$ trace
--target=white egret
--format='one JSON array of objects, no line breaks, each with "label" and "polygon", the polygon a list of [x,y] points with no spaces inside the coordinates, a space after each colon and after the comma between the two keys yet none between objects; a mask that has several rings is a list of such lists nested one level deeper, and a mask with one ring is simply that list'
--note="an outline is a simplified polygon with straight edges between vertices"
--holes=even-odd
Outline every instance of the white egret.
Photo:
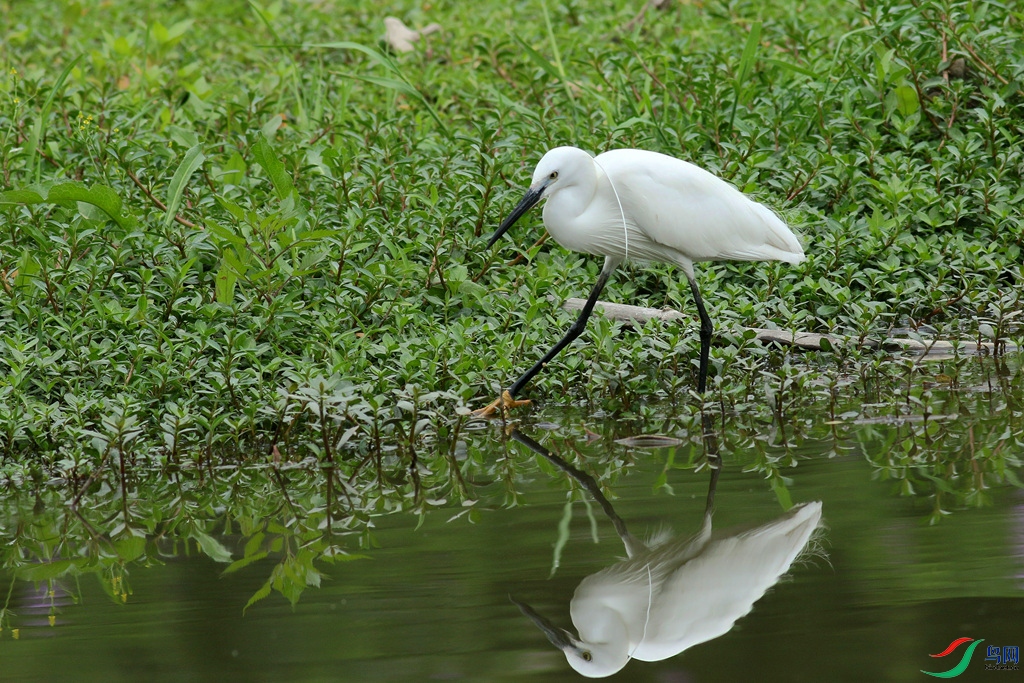
[{"label": "white egret", "polygon": [[489,248],[524,214],[542,199],[548,200],[542,213],[545,227],[558,243],[569,250],[605,256],[604,266],[576,322],[550,351],[506,390],[502,398],[476,413],[491,414],[499,405],[514,406],[525,402],[514,400],[525,385],[568,344],[581,334],[598,298],[614,269],[625,260],[671,262],[681,267],[688,280],[701,321],[698,392],[705,392],[712,326],[695,281],[693,263],[716,260],[779,260],[797,264],[805,258],[799,240],[778,216],[725,181],[693,164],[659,153],[635,149],[612,150],[594,157],[579,148],[567,146],[550,149],[535,167],[531,187],[490,239]]},{"label": "white egret", "polygon": [[[707,441],[710,477],[701,530],[691,538],[663,538],[644,544],[631,534],[594,479],[517,430],[511,436],[563,470],[593,496],[612,523],[626,550],[627,558],[582,580],[570,603],[570,615],[579,637],[553,624],[527,604],[511,599],[562,652],[574,670],[588,677],[605,677],[620,671],[631,658],[655,662],[727,633],[738,619],[750,612],[755,602],[787,572],[821,526],[822,502],[816,501],[795,506],[779,518],[752,529],[716,535],[711,532],[714,503],[721,465],[715,438]],[[704,421],[705,437],[712,436],[709,421]]]},{"label": "white egret", "polygon": [[572,668],[581,674],[593,678],[609,676],[621,670],[631,658],[646,661],[659,661],[729,632],[737,620],[751,611],[755,602],[787,572],[821,524],[822,502],[816,501],[796,506],[779,518],[754,529],[716,539],[711,533],[711,515],[706,515],[702,528],[695,537],[674,539],[652,547],[636,547],[636,539],[624,540],[629,557],[581,581],[570,603],[570,615],[579,637],[555,626],[526,604],[515,602],[562,652]]}]

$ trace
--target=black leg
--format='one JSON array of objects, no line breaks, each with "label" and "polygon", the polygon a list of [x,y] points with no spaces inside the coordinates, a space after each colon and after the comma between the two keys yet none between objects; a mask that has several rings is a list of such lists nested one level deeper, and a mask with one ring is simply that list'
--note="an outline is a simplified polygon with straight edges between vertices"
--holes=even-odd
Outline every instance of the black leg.
[{"label": "black leg", "polygon": [[538,374],[543,368],[550,361],[566,346],[578,337],[583,331],[597,301],[606,283],[615,267],[614,263],[610,264],[607,260],[579,316],[561,340],[539,361],[525,373],[508,389],[508,393],[514,398],[530,380]]},{"label": "black leg", "polygon": [[705,309],[696,281],[692,275],[687,274],[687,276],[701,321],[700,334],[701,345],[700,354],[700,363],[698,387],[698,393],[705,393],[708,370],[710,344],[713,328],[712,322]]},{"label": "black leg", "polygon": [[625,523],[615,511],[612,505],[603,494],[596,480],[590,475],[572,466],[559,456],[554,454],[531,438],[522,433],[518,429],[514,429],[510,435],[513,439],[523,444],[546,459],[578,482],[599,504],[612,523],[617,533],[624,544],[628,556],[632,557],[644,549],[644,545],[635,538],[628,530]]},{"label": "black leg", "polygon": [[721,457],[719,451],[717,436],[714,430],[714,421],[712,416],[702,410],[702,434],[705,450],[705,456],[711,471],[705,510],[705,518],[709,520],[714,510],[715,495],[722,465]]}]

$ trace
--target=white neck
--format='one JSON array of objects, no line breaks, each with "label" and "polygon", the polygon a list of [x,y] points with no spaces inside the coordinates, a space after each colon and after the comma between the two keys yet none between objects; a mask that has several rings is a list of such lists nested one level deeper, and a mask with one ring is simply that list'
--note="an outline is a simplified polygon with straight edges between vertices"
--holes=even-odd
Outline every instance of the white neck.
[{"label": "white neck", "polygon": [[561,241],[559,233],[563,234],[574,229],[574,223],[586,210],[593,200],[598,185],[597,170],[592,164],[590,168],[584,168],[574,175],[571,185],[554,187],[546,202],[543,213],[544,223],[555,239]]}]

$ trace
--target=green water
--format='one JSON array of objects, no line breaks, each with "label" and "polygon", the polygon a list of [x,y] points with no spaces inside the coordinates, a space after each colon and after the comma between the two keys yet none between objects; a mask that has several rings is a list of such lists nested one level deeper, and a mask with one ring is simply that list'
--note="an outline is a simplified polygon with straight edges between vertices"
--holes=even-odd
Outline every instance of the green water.
[{"label": "green water", "polygon": [[[263,473],[214,472],[216,484],[192,478],[149,494],[137,494],[125,508],[115,485],[84,497],[79,518],[56,493],[8,497],[0,525],[6,569],[0,573],[0,600],[7,594],[0,638],[0,681],[482,681],[579,679],[560,654],[509,600],[510,593],[570,630],[569,603],[578,582],[623,557],[623,546],[601,508],[573,480],[492,425],[462,432],[455,454],[471,504],[453,490],[444,501],[397,488],[393,498],[378,499],[373,515],[341,520],[346,498],[338,490],[330,543],[320,522],[304,527],[322,508],[327,489],[299,467],[279,481]],[[925,423],[846,422],[838,443],[830,426],[786,443],[721,434],[723,463],[715,501],[714,527],[719,530],[763,524],[783,514],[785,505],[822,500],[826,528],[810,552],[726,634],[661,662],[631,661],[613,681],[934,681],[920,672],[952,669],[966,648],[942,659],[928,657],[961,636],[984,640],[960,680],[1015,680],[1020,673],[985,671],[985,645],[1024,645],[1024,493],[1014,485],[1014,458],[1020,455],[1019,411]],[[668,526],[677,534],[693,534],[701,525],[709,479],[702,441],[692,437],[673,447],[646,449],[616,443],[622,435],[651,433],[639,426],[590,419],[584,431],[574,413],[553,425],[524,425],[523,431],[598,479],[620,518],[641,538]],[[292,566],[322,569],[318,584],[304,575],[243,610],[285,556],[313,548],[312,557]],[[267,556],[226,574],[227,563],[245,556],[247,543],[267,549]],[[324,548],[340,547],[360,558],[325,563]],[[900,458],[920,445],[925,465],[908,469]],[[949,481],[929,478],[932,466],[946,467]],[[284,596],[297,584],[307,585],[292,605]],[[263,537],[253,542],[253,520],[265,522]],[[124,519],[141,540],[125,542]],[[245,494],[258,483],[266,487],[252,499]]]}]

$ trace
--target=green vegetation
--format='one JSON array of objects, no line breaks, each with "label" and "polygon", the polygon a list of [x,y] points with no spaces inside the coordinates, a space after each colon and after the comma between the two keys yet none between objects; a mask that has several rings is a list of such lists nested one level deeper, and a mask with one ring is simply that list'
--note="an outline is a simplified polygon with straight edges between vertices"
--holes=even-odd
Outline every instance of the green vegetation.
[{"label": "green vegetation", "polygon": [[[496,439],[488,431],[470,431],[423,456],[414,485],[393,449],[380,461],[366,461],[352,472],[312,460],[263,466],[219,466],[208,470],[153,472],[136,465],[69,502],[65,487],[38,487],[34,494],[0,497],[0,635],[26,621],[11,596],[15,586],[44,585],[48,594],[82,594],[86,578],[95,578],[114,604],[147,602],[155,596],[133,594],[133,584],[146,581],[146,570],[176,559],[203,555],[218,564],[218,571],[250,586],[247,592],[234,587],[233,610],[247,610],[269,596],[296,604],[308,588],[319,588],[325,576],[343,580],[352,572],[343,563],[378,557],[381,528],[411,527],[439,517],[465,529],[466,523],[489,529],[487,544],[462,571],[484,578],[508,546],[507,506],[523,501],[535,507],[524,552],[553,551],[555,565],[566,545],[592,547],[591,535],[612,531],[584,488],[521,444]],[[925,578],[905,587],[920,593],[953,575],[946,597],[975,587],[962,576],[1000,586],[1015,584],[1011,550],[1014,536],[1004,529],[1014,521],[1007,490],[992,490],[1001,482],[1024,488],[1017,476],[1024,442],[1024,423],[1019,410],[1007,416],[1003,395],[1021,395],[1020,379],[1015,387],[997,379],[992,392],[939,389],[928,393],[927,420],[913,414],[898,420],[863,408],[854,419],[835,403],[836,420],[798,419],[784,408],[776,423],[765,425],[749,414],[729,417],[717,445],[725,456],[722,485],[736,493],[720,509],[729,525],[746,521],[751,509],[788,509],[794,503],[824,497],[830,523],[866,531],[850,551],[869,566],[896,551],[903,570],[904,554],[878,540],[878,530],[911,516],[934,522],[963,507],[997,507],[976,513],[1006,520],[959,539],[956,552],[927,560],[946,563],[940,578],[926,564],[913,570]],[[647,413],[639,425],[673,434],[675,438],[638,438],[638,425],[573,410],[561,412],[563,427],[525,430],[595,478],[611,497],[625,494],[635,515],[655,507],[682,534],[701,516],[708,471],[699,420]],[[414,511],[419,519],[381,520],[385,514]],[[910,524],[927,547],[926,524]],[[392,563],[406,548],[385,547]],[[575,505],[574,538],[569,540],[569,518]],[[420,567],[414,553],[400,563]],[[449,552],[437,539],[423,542]],[[957,533],[954,527],[935,532],[944,536]],[[61,605],[50,605],[50,615],[62,613]]]},{"label": "green vegetation", "polygon": [[[772,508],[816,496],[849,503],[827,512],[835,529],[872,529],[908,513],[934,524],[959,507],[1003,505],[1001,486],[1019,487],[1024,435],[1024,372],[1019,353],[1003,353],[1024,341],[1024,13],[998,2],[675,2],[637,18],[641,0],[454,2],[388,7],[369,2],[69,2],[51,7],[0,0],[0,504],[0,639],[15,639],[43,613],[57,625],[65,596],[85,602],[84,578],[93,576],[115,605],[140,601],[163,607],[182,593],[152,589],[143,567],[180,581],[172,558],[202,555],[235,581],[228,599],[232,612],[296,602],[326,575],[351,577],[381,542],[382,516],[399,510],[473,523],[474,534],[436,534],[431,548],[458,557],[509,608],[493,567],[506,564],[510,526],[487,515],[530,494],[565,502],[552,566],[583,525],[571,515],[593,505],[579,487],[497,430],[467,419],[468,407],[486,404],[558,339],[573,318],[556,303],[586,293],[601,263],[543,240],[537,211],[498,248],[484,252],[485,239],[518,198],[543,150],[558,144],[656,149],[706,166],[779,211],[802,237],[809,259],[803,264],[702,263],[697,278],[718,327],[708,396],[695,395],[698,325],[685,278],[668,266],[625,267],[610,281],[607,300],[685,310],[694,323],[630,326],[595,315],[585,336],[542,373],[526,392],[542,408],[523,411],[524,429],[588,472],[609,492],[642,486],[664,511],[683,508],[706,467],[703,419],[711,415],[725,465],[723,481]],[[899,577],[878,603],[999,595],[1011,582],[1011,515],[1000,510],[995,524],[917,526],[910,543],[846,536],[846,559]],[[871,350],[886,335],[987,342],[995,354],[924,357]],[[809,354],[759,344],[744,325],[831,333],[852,342]],[[380,39],[389,12],[414,27],[442,24],[411,53],[392,52]],[[517,549],[548,548],[557,527],[541,507]],[[426,576],[437,567],[423,557],[387,567],[388,578]],[[17,651],[24,668],[46,659],[34,650]],[[829,458],[826,475],[806,476],[816,458]],[[45,590],[29,608],[23,597],[30,584]],[[904,574],[908,547],[922,566]],[[649,500],[626,502],[645,516]]]},{"label": "green vegetation", "polygon": [[[445,28],[406,54],[390,54],[379,41],[384,14],[375,3],[215,3],[195,0],[157,5],[122,0],[97,8],[73,2],[48,12],[31,3],[0,2],[0,183],[0,481],[59,478],[96,487],[101,463],[162,471],[246,460],[313,461],[371,482],[382,460],[400,474],[428,454],[439,467],[466,422],[457,409],[489,400],[559,336],[571,318],[550,301],[585,293],[600,263],[549,244],[527,248],[517,264],[510,243],[484,254],[483,239],[518,197],[543,149],[567,142],[597,151],[621,145],[659,150],[700,163],[780,211],[803,238],[810,258],[802,265],[722,263],[700,267],[699,282],[719,328],[709,399],[720,412],[790,429],[781,418],[835,407],[836,396],[870,397],[884,415],[921,414],[935,387],[957,386],[975,361],[961,356],[940,367],[847,347],[799,358],[729,331],[743,325],[835,332],[861,341],[905,327],[952,339],[1020,340],[1024,187],[1023,16],[997,2],[833,3],[673,3],[625,29],[639,3],[436,3],[400,15],[411,26],[437,21]],[[691,425],[701,400],[694,395],[697,325],[650,324],[638,330],[596,319],[583,341],[564,354],[528,390],[535,400],[584,403],[622,417],[643,416],[651,401],[670,401],[675,427]],[[693,310],[684,279],[668,266],[621,270],[606,291],[610,300]],[[1008,410],[1020,417],[1020,369],[1006,379]],[[524,248],[541,235],[521,227],[515,238]]]}]

